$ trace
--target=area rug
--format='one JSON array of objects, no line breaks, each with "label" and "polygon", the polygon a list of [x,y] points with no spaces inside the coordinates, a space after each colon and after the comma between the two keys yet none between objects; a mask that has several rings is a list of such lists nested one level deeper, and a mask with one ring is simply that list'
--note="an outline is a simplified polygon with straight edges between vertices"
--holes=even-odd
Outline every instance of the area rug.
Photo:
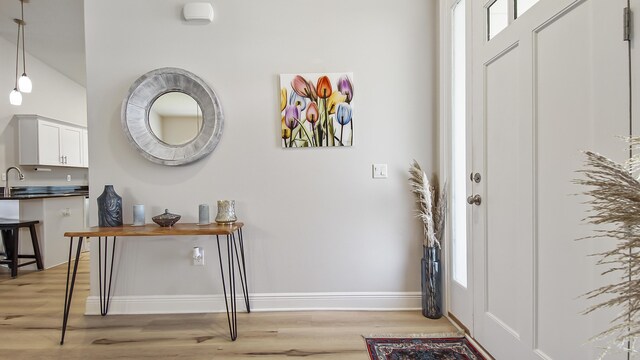
[{"label": "area rug", "polygon": [[454,338],[365,338],[366,343],[369,354],[372,360],[486,360],[470,342],[466,338],[462,337]]}]

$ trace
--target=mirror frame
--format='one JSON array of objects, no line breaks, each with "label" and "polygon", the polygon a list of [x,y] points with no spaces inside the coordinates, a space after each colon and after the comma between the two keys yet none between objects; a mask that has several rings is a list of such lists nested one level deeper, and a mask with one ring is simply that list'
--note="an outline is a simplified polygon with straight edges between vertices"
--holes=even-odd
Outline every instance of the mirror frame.
[{"label": "mirror frame", "polygon": [[[155,163],[172,166],[187,164],[198,160],[208,155],[214,150],[221,138],[224,122],[224,117],[219,99],[213,90],[201,79],[191,72],[181,69],[168,67],[153,70],[143,75],[134,82],[122,103],[121,116],[122,126],[127,139],[142,156]],[[160,140],[154,135],[149,126],[148,115],[151,108],[156,99],[169,92],[182,92],[192,97],[198,104],[202,110],[203,120],[202,128],[197,136],[189,142],[179,145],[169,145]]]}]

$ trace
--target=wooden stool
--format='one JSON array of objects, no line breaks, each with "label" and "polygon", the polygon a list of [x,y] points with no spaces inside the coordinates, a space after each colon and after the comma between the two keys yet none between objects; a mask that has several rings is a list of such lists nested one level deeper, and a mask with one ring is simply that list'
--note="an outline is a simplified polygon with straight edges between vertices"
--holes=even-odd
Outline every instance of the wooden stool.
[{"label": "wooden stool", "polygon": [[[39,247],[35,226],[40,221],[23,221],[15,219],[10,219],[0,218],[0,229],[4,246],[6,259],[0,260],[0,264],[8,264],[11,270],[11,277],[17,277],[17,268],[36,263],[38,270],[43,270],[43,264]],[[28,227],[30,231],[34,255],[24,255],[18,254],[19,244],[19,228]],[[36,259],[33,261],[29,261],[21,264],[17,261],[22,258]]]}]

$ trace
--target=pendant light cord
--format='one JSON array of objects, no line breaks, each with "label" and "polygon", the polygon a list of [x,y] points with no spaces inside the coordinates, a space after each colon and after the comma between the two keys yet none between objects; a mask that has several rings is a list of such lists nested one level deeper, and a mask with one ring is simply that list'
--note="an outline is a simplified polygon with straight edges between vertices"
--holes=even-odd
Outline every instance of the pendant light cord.
[{"label": "pendant light cord", "polygon": [[22,29],[22,40],[23,70],[23,74],[26,74],[26,66],[25,47],[25,40],[24,35],[25,31],[24,29],[25,25],[24,18],[24,2],[25,1],[21,0],[21,19],[22,21],[20,25],[21,25]]},{"label": "pendant light cord", "polygon": [[21,26],[21,25],[22,24],[18,23],[18,33],[16,47],[16,68],[15,85],[15,89],[17,89],[18,81],[18,74],[19,54],[20,34]]}]

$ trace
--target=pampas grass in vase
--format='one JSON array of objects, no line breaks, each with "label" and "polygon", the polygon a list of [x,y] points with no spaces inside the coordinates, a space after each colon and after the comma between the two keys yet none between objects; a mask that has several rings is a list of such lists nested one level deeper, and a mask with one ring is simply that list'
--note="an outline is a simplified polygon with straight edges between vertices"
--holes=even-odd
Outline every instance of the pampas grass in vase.
[{"label": "pampas grass in vase", "polygon": [[446,190],[440,190],[436,179],[430,180],[415,159],[409,169],[409,183],[412,191],[416,197],[417,209],[416,213],[422,224],[423,236],[423,257],[421,261],[422,312],[425,317],[436,319],[442,317],[442,277],[440,259],[440,254],[446,208]]},{"label": "pampas grass in vase", "polygon": [[[633,156],[626,164],[620,164],[601,155],[591,152],[585,152],[587,158],[585,169],[578,171],[583,175],[582,179],[575,180],[575,183],[589,188],[582,193],[590,197],[587,203],[592,207],[585,221],[599,226],[595,234],[584,239],[599,239],[610,242],[612,246],[609,250],[594,255],[599,257],[598,264],[606,266],[603,275],[609,273],[616,275],[617,281],[594,290],[584,295],[587,299],[599,301],[583,313],[589,314],[597,310],[613,308],[621,310],[610,322],[608,329],[593,337],[591,341],[603,341],[607,343],[599,359],[611,352],[627,352],[631,358],[638,358],[640,349],[640,275],[640,181],[632,174],[639,169],[640,155]],[[628,139],[636,155],[640,142],[640,137]]]},{"label": "pampas grass in vase", "polygon": [[440,249],[444,226],[446,207],[446,191],[440,191],[436,178],[431,182],[416,160],[413,160],[409,170],[410,177],[409,182],[412,192],[415,194],[417,207],[416,216],[421,220],[423,227],[423,245],[426,247],[434,247]]}]

